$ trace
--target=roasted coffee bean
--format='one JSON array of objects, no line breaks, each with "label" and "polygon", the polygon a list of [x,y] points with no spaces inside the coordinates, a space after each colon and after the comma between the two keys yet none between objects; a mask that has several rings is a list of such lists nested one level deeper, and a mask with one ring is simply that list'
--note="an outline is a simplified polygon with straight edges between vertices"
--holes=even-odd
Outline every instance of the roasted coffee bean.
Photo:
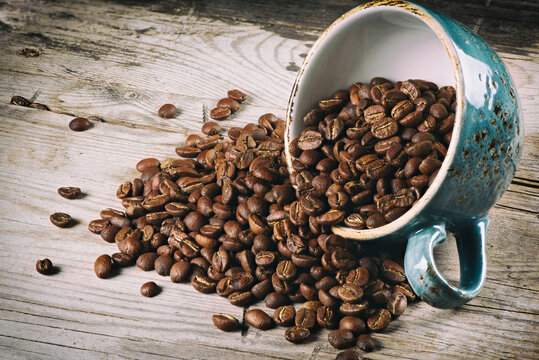
[{"label": "roasted coffee bean", "polygon": [[247,291],[243,292],[235,292],[229,295],[228,298],[229,301],[232,305],[240,307],[244,307],[248,305],[252,302],[253,298],[251,291]]},{"label": "roasted coffee bean", "polygon": [[[110,224],[108,224],[110,220],[103,220],[105,219],[101,220],[109,225],[105,225],[102,229],[100,233],[102,239],[110,243],[114,243],[115,242],[115,238],[117,234],[120,230],[121,228],[117,226]],[[101,222],[96,225],[96,223],[92,224],[92,229],[98,230],[103,225]],[[99,220],[94,220],[97,221]]]},{"label": "roasted coffee bean", "polygon": [[406,281],[406,276],[403,267],[393,261],[389,260],[384,260],[381,265],[381,273],[385,279],[393,283],[398,283]]},{"label": "roasted coffee bean", "polygon": [[366,327],[365,323],[361,318],[350,316],[345,316],[340,320],[339,325],[339,329],[344,329],[352,331],[355,336],[357,336],[362,333],[365,332]]},{"label": "roasted coffee bean", "polygon": [[316,310],[303,307],[297,311],[295,318],[295,325],[298,326],[308,328],[308,329],[312,329],[316,324]]},{"label": "roasted coffee bean", "polygon": [[375,213],[369,216],[365,222],[367,228],[371,229],[379,227],[384,225],[388,223],[387,222],[382,214],[378,212]]},{"label": "roasted coffee bean", "polygon": [[357,347],[362,350],[366,352],[371,352],[375,350],[376,346],[374,341],[370,335],[368,334],[363,334],[358,337],[356,344]]},{"label": "roasted coffee bean", "polygon": [[210,116],[212,119],[219,120],[224,120],[230,116],[232,112],[230,108],[226,107],[216,107],[210,111]]},{"label": "roasted coffee bean", "polygon": [[151,252],[146,252],[138,257],[136,262],[136,266],[142,270],[145,271],[149,271],[154,269],[154,265],[155,261],[158,257],[157,253]]},{"label": "roasted coffee bean", "polygon": [[339,297],[343,302],[348,303],[358,303],[361,299],[363,295],[363,291],[361,287],[353,283],[347,283],[339,287],[338,292]]},{"label": "roasted coffee bean", "polygon": [[285,305],[277,308],[274,313],[273,318],[275,322],[278,326],[289,326],[293,324],[294,322],[295,317],[296,313],[294,306],[290,305]]},{"label": "roasted coffee bean", "polygon": [[328,334],[328,341],[330,345],[337,349],[342,349],[347,348],[353,346],[355,339],[354,335],[353,335],[352,331],[345,329],[339,329],[333,331]]},{"label": "roasted coffee bean", "polygon": [[323,138],[321,134],[317,131],[305,131],[299,138],[298,143],[298,147],[302,150],[313,150],[317,149],[321,146],[323,142]]},{"label": "roasted coffee bean", "polygon": [[319,325],[325,328],[329,329],[333,329],[337,327],[338,320],[338,316],[332,307],[326,306],[322,306],[317,309],[317,321]]},{"label": "roasted coffee bean", "polygon": [[416,294],[414,293],[412,289],[409,285],[405,283],[403,283],[395,285],[394,289],[394,293],[399,294],[404,294],[407,299],[408,303],[415,301],[417,298]]},{"label": "roasted coffee bean", "polygon": [[264,300],[267,307],[273,309],[286,305],[289,303],[289,299],[286,295],[275,292],[272,292],[267,295]]},{"label": "roasted coffee bean", "polygon": [[367,321],[367,325],[370,330],[377,332],[384,330],[388,326],[391,319],[391,313],[386,309],[377,309],[372,315],[368,317]]},{"label": "roasted coffee bean", "polygon": [[240,109],[240,105],[238,101],[237,101],[232,98],[222,98],[224,99],[220,99],[217,103],[217,108],[226,108],[230,109],[231,112],[234,113]]},{"label": "roasted coffee bean", "polygon": [[295,265],[292,261],[288,260],[284,260],[280,262],[279,263],[276,268],[276,273],[280,280],[287,281],[292,279],[296,276],[297,272],[297,269]]},{"label": "roasted coffee bean", "polygon": [[[109,221],[108,220],[100,219],[96,219],[98,220],[93,220],[89,223],[88,227],[89,231],[96,234],[100,234],[107,225],[109,225]],[[112,240],[113,243],[114,239],[114,237]]]},{"label": "roasted coffee bean", "polygon": [[263,311],[259,309],[251,309],[246,312],[244,316],[247,323],[255,328],[263,330],[267,330],[273,327],[273,322],[272,318]]},{"label": "roasted coffee bean", "polygon": [[159,117],[169,119],[167,118],[172,118],[176,116],[177,110],[176,106],[172,104],[168,103],[163,105],[158,109],[158,115]]},{"label": "roasted coffee bean", "polygon": [[211,121],[209,122],[207,122],[202,126],[201,131],[205,134],[209,136],[219,134],[221,129],[220,125],[215,122]]},{"label": "roasted coffee bean", "polygon": [[210,293],[215,291],[216,287],[216,282],[215,282],[206,276],[202,275],[196,275],[192,278],[191,282],[192,286],[198,291],[204,293]]},{"label": "roasted coffee bean", "polygon": [[62,187],[58,189],[58,194],[63,197],[69,199],[74,199],[78,198],[81,194],[81,189],[77,187]]},{"label": "roasted coffee bean", "polygon": [[440,160],[427,158],[423,160],[422,161],[418,167],[419,171],[424,175],[429,175],[441,167],[442,163]]},{"label": "roasted coffee bean", "polygon": [[141,286],[140,291],[141,294],[146,297],[153,297],[157,295],[161,292],[161,288],[154,282],[153,281],[145,283]]},{"label": "roasted coffee bean", "polygon": [[310,335],[310,331],[308,328],[300,326],[294,326],[285,330],[285,337],[287,341],[294,343],[301,343],[305,341]]},{"label": "roasted coffee bean", "polygon": [[42,260],[37,260],[36,265],[36,271],[44,275],[49,275],[53,273],[54,272],[54,268],[52,262],[47,258],[46,258]]},{"label": "roasted coffee bean", "polygon": [[445,106],[439,103],[437,103],[432,105],[429,109],[429,114],[433,116],[434,118],[439,119],[443,119],[447,118],[448,114],[448,112]]},{"label": "roasted coffee bean", "polygon": [[74,225],[74,221],[70,215],[65,213],[58,212],[51,215],[50,216],[50,220],[52,224],[58,227],[63,228],[69,227],[73,225]]},{"label": "roasted coffee bean", "polygon": [[124,267],[131,266],[135,261],[133,257],[126,254],[120,253],[115,253],[111,255],[111,257],[113,262],[115,266]]},{"label": "roasted coffee bean", "polygon": [[363,358],[363,356],[357,352],[353,350],[347,350],[337,354],[335,360],[362,360]]},{"label": "roasted coffee bean", "polygon": [[73,131],[74,131],[78,132],[87,130],[92,127],[92,125],[90,121],[86,118],[82,117],[77,117],[72,120],[71,120],[69,124],[69,128]]},{"label": "roasted coffee bean", "polygon": [[247,95],[243,92],[241,90],[235,89],[231,89],[233,90],[228,90],[227,95],[230,98],[235,100],[240,103],[244,101],[247,97]]},{"label": "roasted coffee bean", "polygon": [[154,264],[155,271],[160,275],[164,276],[168,276],[170,273],[171,268],[175,262],[171,255],[167,254],[163,254],[161,255],[155,259]]},{"label": "roasted coffee bean", "polygon": [[100,256],[95,260],[94,265],[94,271],[97,277],[100,278],[105,278],[109,277],[112,271],[113,267],[113,263],[112,258],[108,255],[105,254]]},{"label": "roasted coffee bean", "polygon": [[212,315],[212,321],[215,327],[222,331],[228,332],[240,330],[241,328],[241,323],[234,317],[230,315],[226,314],[214,314],[216,315]]},{"label": "roasted coffee bean", "polygon": [[387,310],[390,312],[393,317],[397,317],[401,315],[405,312],[407,305],[407,299],[405,295],[400,293],[393,293],[388,300],[386,306]]}]

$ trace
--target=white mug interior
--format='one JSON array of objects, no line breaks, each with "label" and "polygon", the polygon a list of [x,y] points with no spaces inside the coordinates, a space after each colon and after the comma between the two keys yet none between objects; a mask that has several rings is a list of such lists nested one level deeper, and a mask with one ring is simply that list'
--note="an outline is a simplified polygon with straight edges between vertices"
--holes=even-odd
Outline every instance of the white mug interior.
[{"label": "white mug interior", "polygon": [[[462,108],[462,98],[461,75],[459,71],[454,49],[447,36],[435,20],[425,13],[387,6],[363,8],[359,7],[344,15],[326,30],[314,45],[305,60],[299,72],[289,101],[287,115],[288,128],[285,137],[287,159],[291,170],[291,157],[287,147],[290,141],[300,135],[305,126],[302,120],[303,116],[317,105],[318,100],[331,97],[334,91],[347,88],[354,82],[368,82],[372,77],[381,76],[393,81],[412,79],[422,79],[434,82],[440,87],[450,85],[457,89],[457,111],[453,138],[457,138],[460,127]],[[371,240],[388,234],[401,228],[415,216],[439,187],[441,181],[447,172],[448,164],[453,156],[455,147],[450,145],[448,153],[436,179],[419,201],[407,212],[395,221],[375,229],[354,230],[344,226],[333,227],[333,232],[344,237],[362,240]]]}]

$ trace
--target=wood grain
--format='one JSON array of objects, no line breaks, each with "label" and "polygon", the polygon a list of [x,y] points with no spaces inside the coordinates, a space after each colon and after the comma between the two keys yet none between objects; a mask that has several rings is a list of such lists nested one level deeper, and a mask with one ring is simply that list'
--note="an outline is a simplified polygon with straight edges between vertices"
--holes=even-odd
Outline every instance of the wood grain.
[{"label": "wood grain", "polygon": [[[284,340],[282,327],[264,332],[251,328],[243,333],[226,334],[214,329],[210,319],[216,309],[242,318],[242,309],[230,305],[226,299],[198,294],[189,284],[172,284],[168,279],[133,268],[122,270],[118,276],[105,280],[96,279],[92,267],[94,259],[102,253],[113,253],[115,248],[86,230],[86,224],[103,208],[121,206],[114,194],[119,183],[137,176],[134,166],[139,159],[151,156],[163,159],[174,155],[174,148],[191,132],[199,130],[205,114],[231,86],[246,90],[250,99],[234,117],[221,124],[226,127],[254,121],[261,114],[272,111],[283,117],[294,75],[310,45],[324,27],[355,4],[351,2],[314,2],[310,7],[286,2],[240,2],[202,1],[181,2],[91,1],[57,2],[10,1],[0,4],[0,177],[5,187],[0,196],[0,355],[4,359],[36,358],[75,359],[333,359],[337,351],[326,342],[327,331],[320,331],[308,344],[292,345]],[[539,294],[539,217],[539,106],[535,103],[539,87],[536,33],[517,32],[510,38],[498,30],[517,26],[518,6],[525,11],[520,23],[534,30],[535,3],[492,1],[484,13],[485,5],[434,2],[430,5],[470,25],[483,13],[478,31],[497,48],[517,84],[525,122],[525,151],[514,181],[490,214],[487,282],[479,297],[457,310],[436,310],[423,303],[415,304],[384,333],[374,335],[381,349],[368,357],[374,359],[534,359],[538,357]],[[451,279],[459,278],[454,240],[435,250],[441,270]],[[73,117],[60,112],[81,115],[99,115],[106,120],[84,133],[69,132],[67,124]],[[9,98],[16,93],[49,105],[53,113],[8,105]],[[71,229],[58,229],[49,224],[48,215],[55,211],[66,211],[81,223]],[[49,278],[35,272],[35,259],[49,257],[61,270]],[[142,282],[154,280],[165,290],[158,296],[148,300],[137,293]],[[155,112],[165,102],[177,103],[182,112],[176,119],[163,120]],[[81,186],[86,196],[70,201],[57,196],[57,187]],[[41,56],[27,59],[17,53],[23,47],[36,47],[44,50]]]}]

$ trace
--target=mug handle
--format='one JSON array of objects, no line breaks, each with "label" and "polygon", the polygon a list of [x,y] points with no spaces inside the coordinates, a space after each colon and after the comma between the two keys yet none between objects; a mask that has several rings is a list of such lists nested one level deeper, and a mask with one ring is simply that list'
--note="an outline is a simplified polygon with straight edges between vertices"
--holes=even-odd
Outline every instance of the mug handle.
[{"label": "mug handle", "polygon": [[458,287],[449,284],[442,276],[434,264],[433,248],[446,240],[446,223],[438,223],[424,228],[409,236],[404,262],[407,278],[413,290],[427,303],[438,308],[455,308],[469,301],[478,295],[483,286],[486,276],[486,230],[488,223],[488,217],[484,216],[470,225],[463,227],[459,233],[454,233],[459,256],[460,268],[460,282]]}]

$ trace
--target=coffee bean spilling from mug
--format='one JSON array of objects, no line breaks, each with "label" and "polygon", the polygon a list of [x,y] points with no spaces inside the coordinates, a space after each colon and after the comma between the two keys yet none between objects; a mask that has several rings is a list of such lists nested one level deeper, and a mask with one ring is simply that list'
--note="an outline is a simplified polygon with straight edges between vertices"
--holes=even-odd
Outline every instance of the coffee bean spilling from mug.
[{"label": "coffee bean spilling from mug", "polygon": [[[275,311],[271,316],[258,308],[245,313],[245,323],[262,330],[281,325],[286,340],[293,343],[302,343],[320,328],[335,330],[329,338],[334,347],[342,348],[352,346],[360,335],[385,329],[392,319],[402,315],[415,296],[407,283],[401,260],[385,253],[377,253],[375,248],[328,233],[328,226],[346,218],[347,202],[352,197],[342,186],[332,185],[328,173],[339,167],[336,161],[318,152],[318,146],[325,141],[325,134],[313,130],[305,134],[300,145],[313,164],[322,162],[323,171],[315,177],[308,172],[299,173],[295,180],[301,183],[297,190],[291,185],[284,153],[285,122],[272,114],[263,114],[256,124],[229,128],[226,139],[221,139],[221,127],[215,122],[206,122],[202,128],[203,135],[190,135],[176,151],[183,158],[171,158],[160,161],[155,158],[142,159],[136,166],[141,176],[120,184],[116,193],[125,209],[119,210],[109,208],[101,211],[100,218],[89,223],[88,228],[104,240],[117,246],[118,252],[97,262],[96,275],[110,276],[114,267],[135,266],[144,271],[156,271],[159,275],[168,276],[173,283],[189,282],[198,292],[218,294],[235,306],[246,307],[260,300]],[[230,315],[217,314],[212,317],[213,324],[222,331],[241,330],[240,322]],[[327,189],[331,186],[331,210],[311,189]],[[321,104],[326,109],[338,108],[340,100],[332,100]],[[386,121],[376,132],[393,131],[391,121]],[[341,168],[344,173],[360,171],[345,164]],[[143,294],[152,294],[155,285],[145,285]],[[337,120],[330,135],[341,131]],[[363,183],[359,181],[346,188],[361,187]],[[296,312],[293,303],[304,303]],[[363,221],[360,216],[349,221]],[[404,191],[401,202],[407,201]],[[235,93],[237,103],[242,98]]]},{"label": "coffee bean spilling from mug", "polygon": [[290,176],[291,182],[295,187],[299,205],[297,209],[300,223],[294,225],[315,224],[328,233],[327,226],[344,225],[354,229],[377,228],[398,219],[416,203],[434,180],[446,155],[455,119],[455,89],[450,86],[440,87],[431,82],[415,79],[393,83],[383,78],[374,78],[368,83],[354,83],[349,89],[336,91],[331,98],[319,100],[317,107],[307,113],[303,119],[306,126],[299,137],[291,141],[290,148],[293,158],[293,172]]}]

